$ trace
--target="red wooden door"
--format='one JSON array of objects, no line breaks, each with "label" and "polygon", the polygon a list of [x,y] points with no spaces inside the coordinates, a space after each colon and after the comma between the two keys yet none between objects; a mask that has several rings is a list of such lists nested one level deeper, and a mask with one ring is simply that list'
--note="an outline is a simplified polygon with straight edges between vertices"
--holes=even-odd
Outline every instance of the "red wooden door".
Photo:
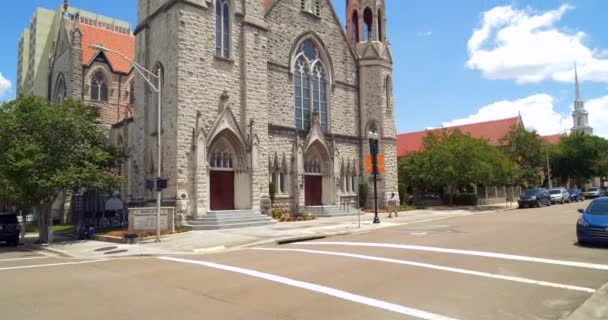
[{"label": "red wooden door", "polygon": [[234,171],[210,171],[210,210],[234,210]]},{"label": "red wooden door", "polygon": [[322,205],[322,176],[305,176],[305,206],[318,206]]}]

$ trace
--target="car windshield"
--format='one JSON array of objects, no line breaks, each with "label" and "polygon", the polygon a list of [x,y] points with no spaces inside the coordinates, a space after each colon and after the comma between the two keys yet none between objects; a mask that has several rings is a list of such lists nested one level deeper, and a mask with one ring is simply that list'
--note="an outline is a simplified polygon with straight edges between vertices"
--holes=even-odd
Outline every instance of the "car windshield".
[{"label": "car windshield", "polygon": [[524,193],[523,195],[526,196],[535,196],[539,194],[540,192],[540,190],[536,189],[532,189],[534,190],[529,190]]},{"label": "car windshield", "polygon": [[588,191],[598,191],[598,188],[589,188]]},{"label": "car windshield", "polygon": [[579,191],[576,189],[569,189],[568,191],[571,193],[575,193]]},{"label": "car windshield", "polygon": [[554,189],[556,190],[550,190],[549,193],[552,194],[561,194],[562,191],[558,189]]},{"label": "car windshield", "polygon": [[14,224],[18,223],[16,215],[8,214],[10,215],[0,215],[0,224]]},{"label": "car windshield", "polygon": [[587,214],[594,215],[608,215],[608,201],[595,201],[590,204],[585,213]]}]

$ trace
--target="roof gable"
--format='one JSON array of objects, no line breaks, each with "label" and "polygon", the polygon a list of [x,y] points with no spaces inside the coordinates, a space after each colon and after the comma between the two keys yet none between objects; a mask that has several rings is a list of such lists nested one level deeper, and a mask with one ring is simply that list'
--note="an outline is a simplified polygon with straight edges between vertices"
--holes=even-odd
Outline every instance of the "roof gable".
[{"label": "roof gable", "polygon": [[[82,46],[83,64],[89,66],[99,55],[99,50],[90,48],[91,45],[100,44],[110,49],[116,50],[122,53],[133,61],[135,57],[135,39],[133,35],[129,35],[81,23],[78,27],[82,35]],[[113,71],[126,74],[130,72],[131,66],[129,62],[119,55],[113,52],[105,52],[105,57]]]}]

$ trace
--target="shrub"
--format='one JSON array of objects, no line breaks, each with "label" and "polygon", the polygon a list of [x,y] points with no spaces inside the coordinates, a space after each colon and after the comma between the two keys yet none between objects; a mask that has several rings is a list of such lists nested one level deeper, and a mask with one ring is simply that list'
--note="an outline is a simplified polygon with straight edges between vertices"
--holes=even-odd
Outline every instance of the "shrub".
[{"label": "shrub", "polygon": [[363,208],[366,207],[368,195],[368,186],[366,183],[363,183],[359,184],[359,208]]},{"label": "shrub", "polygon": [[461,193],[463,194],[458,194],[454,196],[453,204],[456,205],[462,205],[473,206],[477,205],[478,201],[478,197],[477,194],[471,193]]},{"label": "shrub", "polygon": [[271,214],[272,218],[278,220],[280,220],[283,215],[283,214],[280,210],[276,209],[272,209]]}]

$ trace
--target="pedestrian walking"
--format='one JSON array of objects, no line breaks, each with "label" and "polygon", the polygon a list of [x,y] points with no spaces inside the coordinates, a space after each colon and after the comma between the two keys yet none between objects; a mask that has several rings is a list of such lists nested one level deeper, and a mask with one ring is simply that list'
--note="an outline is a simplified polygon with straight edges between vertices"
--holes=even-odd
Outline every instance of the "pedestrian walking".
[{"label": "pedestrian walking", "polygon": [[392,218],[393,212],[395,215],[395,217],[398,217],[398,214],[400,202],[398,194],[392,193],[390,198],[389,201],[390,210],[391,210],[388,218]]}]

